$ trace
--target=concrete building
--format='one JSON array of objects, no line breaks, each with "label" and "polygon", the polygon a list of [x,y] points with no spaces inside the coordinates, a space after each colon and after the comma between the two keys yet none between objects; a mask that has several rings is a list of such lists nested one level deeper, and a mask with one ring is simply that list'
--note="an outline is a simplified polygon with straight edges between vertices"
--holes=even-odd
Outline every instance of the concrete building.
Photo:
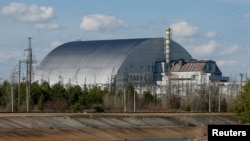
[{"label": "concrete building", "polygon": [[160,88],[161,88],[160,92],[157,92],[162,94],[167,93],[166,88],[167,85],[171,85],[172,91],[173,93],[177,93],[181,95],[186,95],[188,89],[191,90],[195,90],[200,88],[200,86],[207,86],[212,84],[213,83],[222,83],[227,82],[229,81],[229,77],[223,77],[221,72],[219,68],[214,61],[210,60],[192,60],[186,61],[182,59],[178,60],[176,60],[171,62],[170,72],[162,73],[162,81],[158,81],[157,84],[161,86]]}]

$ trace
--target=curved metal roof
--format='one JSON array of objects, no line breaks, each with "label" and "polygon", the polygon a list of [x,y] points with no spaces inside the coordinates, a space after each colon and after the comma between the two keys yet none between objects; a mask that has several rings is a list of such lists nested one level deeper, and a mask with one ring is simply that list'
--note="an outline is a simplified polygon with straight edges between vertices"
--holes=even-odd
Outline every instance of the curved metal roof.
[{"label": "curved metal roof", "polygon": [[[49,53],[42,61],[36,71],[35,76],[35,80],[44,80],[48,81],[52,84],[56,83],[61,80],[63,80],[63,83],[83,84],[85,83],[89,84],[100,83],[107,83],[113,73],[115,75],[124,61],[134,50],[140,46],[142,47],[145,41],[157,42],[157,46],[160,41],[161,49],[162,54],[160,55],[161,61],[164,61],[164,38],[143,38],[141,39],[125,39],[109,40],[87,41],[75,41],[66,43],[56,48]],[[171,59],[188,59],[192,58],[190,54],[182,47],[174,41],[172,43],[173,48],[171,51]],[[152,52],[149,51],[149,53],[154,53]]]}]

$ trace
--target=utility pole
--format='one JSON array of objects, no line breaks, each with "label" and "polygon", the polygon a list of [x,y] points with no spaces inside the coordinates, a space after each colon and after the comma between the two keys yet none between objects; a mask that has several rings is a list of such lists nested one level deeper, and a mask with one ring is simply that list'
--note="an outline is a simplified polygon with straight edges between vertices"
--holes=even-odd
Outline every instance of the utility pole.
[{"label": "utility pole", "polygon": [[18,105],[17,103],[18,107],[18,111],[19,110],[20,100],[20,88],[21,74],[21,62],[19,59],[19,64],[18,77]]},{"label": "utility pole", "polygon": [[134,89],[134,112],[136,112],[136,96],[135,95],[136,91]]},{"label": "utility pole", "polygon": [[126,113],[126,91],[124,87],[124,113]]},{"label": "utility pole", "polygon": [[210,91],[208,92],[209,96],[209,104],[208,102],[209,106],[209,114],[211,111],[211,98]]},{"label": "utility pole", "polygon": [[242,92],[242,87],[243,78],[244,74],[242,73],[240,73],[241,80],[240,81],[240,86],[241,88],[240,88]]},{"label": "utility pole", "polygon": [[218,111],[219,113],[221,109],[220,105],[221,107],[221,96],[222,88],[219,82],[219,89],[218,102]]},{"label": "utility pole", "polygon": [[13,114],[14,110],[14,89],[13,91],[14,87],[14,78],[15,80],[14,75],[16,74],[12,73],[11,76],[11,89],[10,87],[11,91],[11,111]]},{"label": "utility pole", "polygon": [[20,91],[21,87],[20,84],[21,86],[20,82],[21,84],[21,63],[26,63],[26,60],[23,61],[19,60],[19,64],[18,77],[18,102],[17,107],[18,105],[18,109],[19,111],[20,101],[20,97],[21,89]]}]

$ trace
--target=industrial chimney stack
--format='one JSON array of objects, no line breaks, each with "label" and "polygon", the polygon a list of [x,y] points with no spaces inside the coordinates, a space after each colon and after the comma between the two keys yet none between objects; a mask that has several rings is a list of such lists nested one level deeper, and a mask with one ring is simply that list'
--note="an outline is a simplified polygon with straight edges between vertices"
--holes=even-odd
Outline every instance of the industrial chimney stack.
[{"label": "industrial chimney stack", "polygon": [[165,50],[166,60],[166,64],[169,65],[170,61],[170,50],[171,52],[170,47],[170,39],[171,29],[169,26],[167,29],[166,27],[165,38]]}]

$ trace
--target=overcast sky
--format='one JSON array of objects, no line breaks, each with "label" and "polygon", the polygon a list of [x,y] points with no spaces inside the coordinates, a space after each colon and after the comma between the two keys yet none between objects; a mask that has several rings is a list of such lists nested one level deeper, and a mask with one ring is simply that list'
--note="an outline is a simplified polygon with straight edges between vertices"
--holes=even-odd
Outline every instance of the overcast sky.
[{"label": "overcast sky", "polygon": [[172,39],[176,41],[184,47],[191,54],[193,58],[201,60],[212,60],[216,61],[224,76],[228,76],[238,80],[240,78],[239,73],[250,73],[250,0],[72,0],[18,0],[14,1],[10,0],[0,0],[0,78],[5,79],[9,79],[11,72],[18,67],[18,61],[26,59],[24,51],[28,46],[28,37],[32,37],[32,45],[33,53],[38,65],[47,54],[56,47],[61,44],[79,39],[84,40],[116,39],[131,38],[160,37],[164,37],[166,27],[172,27]]}]

